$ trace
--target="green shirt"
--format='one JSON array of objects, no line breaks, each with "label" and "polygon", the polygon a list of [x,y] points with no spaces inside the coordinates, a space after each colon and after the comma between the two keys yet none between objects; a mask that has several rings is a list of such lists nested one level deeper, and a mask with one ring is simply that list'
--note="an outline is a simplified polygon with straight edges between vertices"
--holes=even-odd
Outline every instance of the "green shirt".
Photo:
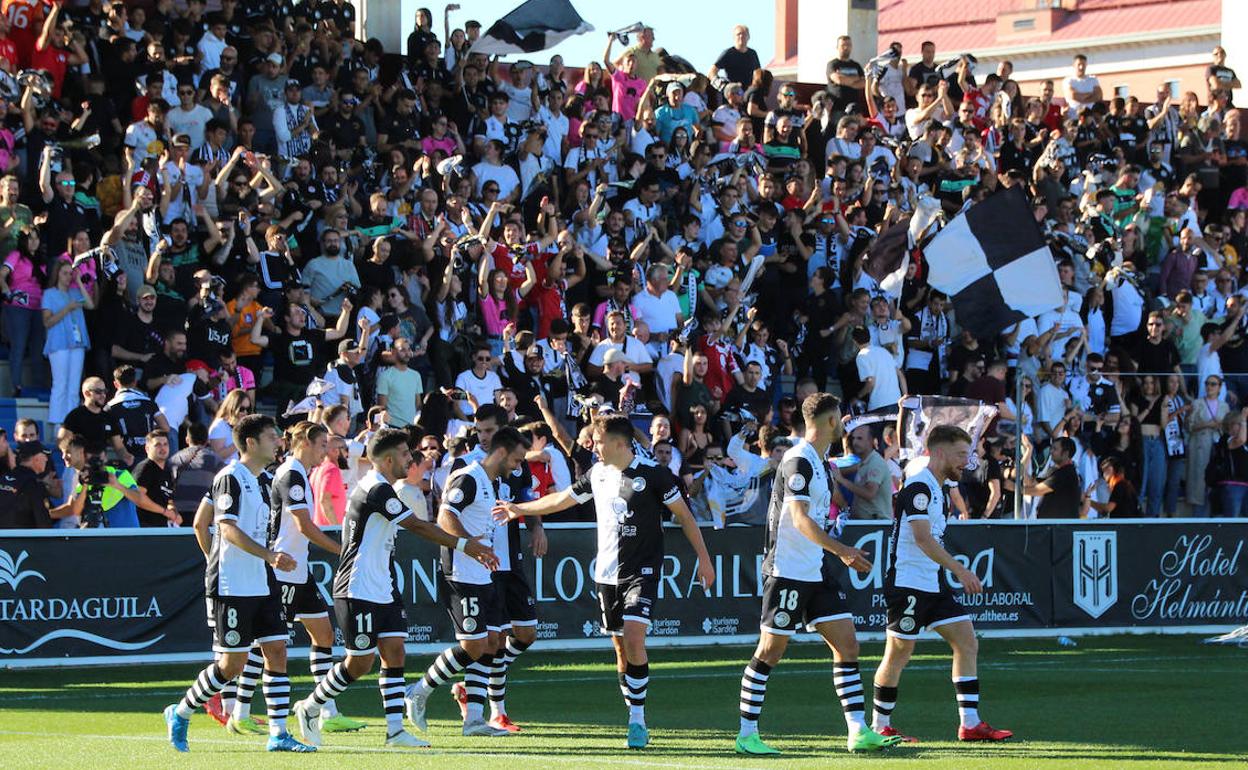
[{"label": "green shirt", "polygon": [[[110,486],[104,488],[101,503],[103,511],[109,511],[126,497],[118,490]],[[119,483],[124,487],[131,489],[138,489],[137,482],[128,470],[119,470],[111,466],[105,466],[106,470],[115,475]],[[83,486],[79,483],[75,485],[74,494],[80,493]]]}]

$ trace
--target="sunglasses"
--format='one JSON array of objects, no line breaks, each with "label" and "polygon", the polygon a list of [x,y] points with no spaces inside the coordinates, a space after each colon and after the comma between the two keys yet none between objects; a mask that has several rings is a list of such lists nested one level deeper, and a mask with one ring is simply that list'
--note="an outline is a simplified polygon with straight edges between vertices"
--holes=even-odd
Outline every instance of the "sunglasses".
[{"label": "sunglasses", "polygon": [[484,362],[488,363],[491,359],[490,357],[477,357],[476,356],[475,361],[480,362]]},{"label": "sunglasses", "polygon": [[59,185],[67,187],[72,187],[76,185],[76,182],[73,180],[60,180],[58,183]]}]

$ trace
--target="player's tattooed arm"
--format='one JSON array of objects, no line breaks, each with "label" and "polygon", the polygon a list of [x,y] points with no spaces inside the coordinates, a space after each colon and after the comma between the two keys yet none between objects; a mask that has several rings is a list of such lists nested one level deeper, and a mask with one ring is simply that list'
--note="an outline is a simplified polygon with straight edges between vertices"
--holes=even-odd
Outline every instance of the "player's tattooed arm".
[{"label": "player's tattooed arm", "polygon": [[915,542],[922,552],[942,567],[950,571],[968,593],[978,593],[983,591],[982,583],[976,575],[950,555],[931,533],[930,522],[924,517],[913,517],[905,521],[911,528]]}]

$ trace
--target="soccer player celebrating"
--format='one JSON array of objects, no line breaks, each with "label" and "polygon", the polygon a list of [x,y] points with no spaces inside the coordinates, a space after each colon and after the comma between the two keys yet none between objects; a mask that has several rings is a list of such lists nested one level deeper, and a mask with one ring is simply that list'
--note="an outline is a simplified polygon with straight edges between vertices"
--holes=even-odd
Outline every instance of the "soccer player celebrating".
[{"label": "soccer player celebrating", "polygon": [[285,728],[289,705],[289,680],[286,674],[286,645],[288,638],[279,598],[272,592],[273,570],[290,571],[296,566],[290,554],[266,548],[270,501],[257,477],[276,457],[278,437],[273,418],[252,414],[241,419],[232,432],[240,457],[218,473],[211,488],[217,529],[210,551],[205,585],[215,613],[214,650],[219,656],[216,662],[204,669],[179,703],[167,707],[164,712],[171,744],[181,753],[189,750],[187,736],[190,715],[241,673],[253,640],[260,645],[264,660],[263,687],[267,704],[270,736],[267,745],[268,751],[315,752],[315,748],[296,741]]},{"label": "soccer player celebrating", "polygon": [[387,723],[386,746],[426,747],[430,744],[403,730],[404,659],[407,619],[394,577],[393,548],[400,527],[437,544],[457,549],[491,569],[498,563],[491,549],[477,540],[448,534],[433,523],[420,520],[399,498],[392,485],[407,474],[412,458],[405,431],[383,428],[369,439],[367,454],[373,467],[359,482],[349,496],[343,527],[343,544],[333,590],[335,612],[346,646],[346,659],[334,666],[309,697],[295,704],[294,711],[304,739],[315,747],[321,743],[320,718],[322,708],[370,670],[379,652],[382,664],[378,681]]},{"label": "soccer player celebrating", "polygon": [[[506,681],[510,665],[535,642],[537,625],[536,600],[523,569],[519,522],[512,521],[495,533],[494,550],[499,559],[499,567],[493,573],[494,586],[502,612],[501,628],[496,645],[489,644],[491,656],[477,662],[488,670],[488,693],[491,710],[490,725],[511,732],[519,732],[521,728],[507,716],[505,701]],[[496,404],[482,404],[473,415],[479,445],[453,461],[451,468],[452,475],[472,462],[483,460],[491,448],[493,438],[501,426],[506,425],[507,413]],[[532,498],[533,478],[527,463],[522,463],[513,470],[498,477],[497,490],[499,499],[523,502]],[[525,521],[534,557],[545,556],[547,541],[540,519],[533,517]],[[451,689],[466,719],[468,708],[467,690],[464,684],[456,683]],[[438,673],[432,665],[430,671],[436,675],[423,680],[435,686],[441,683]],[[452,657],[443,660],[443,670],[456,673]]]},{"label": "soccer player celebrating", "polygon": [[740,731],[736,741],[736,752],[751,755],[773,755],[781,753],[763,742],[757,729],[770,672],[780,662],[792,634],[802,627],[818,632],[832,650],[834,683],[848,728],[847,746],[850,751],[877,751],[902,741],[899,737],[883,737],[869,728],[865,722],[863,689],[858,664],[858,647],[852,615],[838,576],[842,563],[862,573],[873,568],[865,553],[840,542],[828,532],[836,520],[829,520],[832,500],[827,453],[842,431],[838,398],[828,393],[814,393],[801,404],[806,437],[784,453],[776,474],[768,512],[767,547],[763,564],[764,582],[760,640],[742,678],[740,694]]},{"label": "soccer player celebrating", "polygon": [[[409,719],[422,731],[428,730],[426,711],[428,698],[435,689],[461,670],[465,671],[466,706],[462,731],[465,736],[505,736],[511,732],[500,724],[485,722],[484,707],[491,666],[500,647],[504,608],[502,596],[490,570],[453,548],[442,547],[438,590],[455,626],[458,644],[447,649],[434,662],[420,681],[408,688],[406,700]],[[477,539],[489,546],[499,546],[498,539],[506,536],[506,526],[500,526],[494,521],[493,508],[500,492],[499,483],[525,463],[525,454],[530,444],[514,427],[503,427],[490,430],[488,437],[488,454],[453,472],[447,482],[438,516],[439,527],[457,537]]]},{"label": "soccer player celebrating", "polygon": [[[328,450],[328,429],[323,425],[304,421],[295,425],[288,434],[290,454],[275,470],[271,489],[273,548],[291,555],[297,564],[292,571],[276,573],[286,623],[290,628],[296,620],[302,623],[310,639],[310,669],[316,683],[323,681],[333,665],[334,636],[327,605],[308,570],[308,547],[309,541],[332,554],[340,554],[340,544],[322,532],[312,519],[308,468],[316,468],[324,459]],[[323,732],[347,732],[361,729],[366,725],[339,714],[332,698],[321,708],[320,727]]]},{"label": "soccer player celebrating", "polygon": [[699,530],[670,470],[634,454],[632,446],[633,429],[627,415],[613,414],[595,417],[592,434],[599,461],[569,488],[528,503],[498,502],[495,507],[497,519],[548,515],[593,499],[597,522],[597,552],[595,572],[604,632],[611,634],[616,653],[620,687],[629,708],[628,748],[641,749],[650,742],[644,711],[650,674],[644,638],[651,624],[663,559],[662,514],[664,507],[672,513],[697,556],[697,575],[705,591],[711,588],[716,575]]},{"label": "soccer player celebrating", "polygon": [[908,478],[896,498],[888,567],[885,576],[885,596],[887,604],[887,632],[885,652],[874,679],[874,728],[883,735],[901,736],[891,725],[891,715],[897,703],[900,674],[911,657],[920,628],[933,629],[949,643],[953,652],[952,673],[960,719],[958,738],[963,741],[1000,741],[1012,737],[1011,731],[994,729],[978,717],[979,689],[977,674],[977,642],[971,618],[941,579],[941,569],[950,571],[966,592],[979,593],[984,589],[978,577],[949,554],[942,544],[950,509],[945,482],[958,482],[967,463],[972,440],[967,432],[955,426],[935,425],[927,437],[928,465]]}]

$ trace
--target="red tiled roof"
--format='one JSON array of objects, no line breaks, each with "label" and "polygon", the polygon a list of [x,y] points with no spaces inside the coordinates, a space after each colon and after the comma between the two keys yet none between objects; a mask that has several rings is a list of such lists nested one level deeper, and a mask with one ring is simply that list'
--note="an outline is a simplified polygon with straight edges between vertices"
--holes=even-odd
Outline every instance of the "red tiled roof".
[{"label": "red tiled roof", "polygon": [[1000,13],[1036,7],[1032,0],[885,0],[880,4],[878,27],[881,46],[894,39],[902,42],[908,57],[917,55],[921,41],[932,40],[937,44],[938,54],[1049,40],[1073,40],[1215,24],[1221,20],[1221,0],[1080,0],[1076,11],[1069,13],[1052,35],[1031,37],[1019,36],[997,41],[996,18]]}]

